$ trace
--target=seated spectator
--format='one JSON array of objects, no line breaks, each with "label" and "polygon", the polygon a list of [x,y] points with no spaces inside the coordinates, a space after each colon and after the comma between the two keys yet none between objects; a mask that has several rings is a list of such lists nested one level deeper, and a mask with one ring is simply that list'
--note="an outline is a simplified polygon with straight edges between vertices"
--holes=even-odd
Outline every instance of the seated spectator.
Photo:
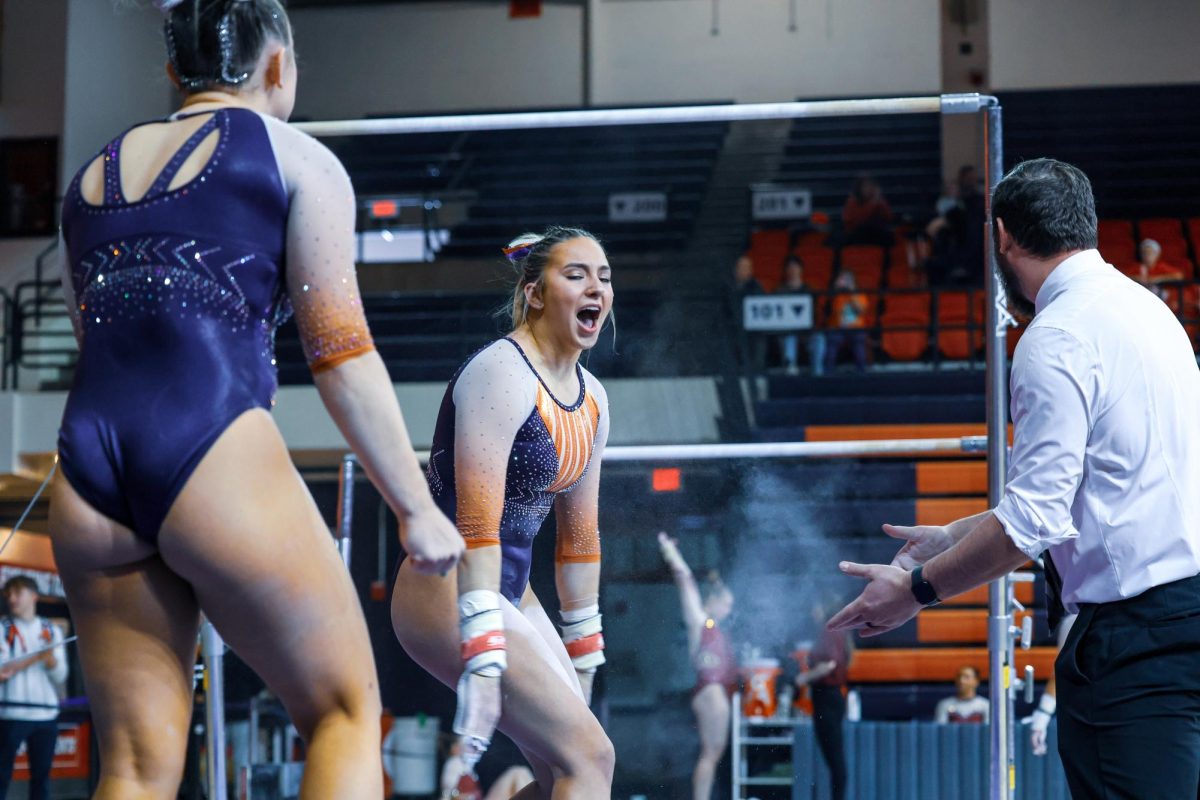
[{"label": "seated spectator", "polygon": [[[814,295],[814,290],[805,283],[803,262],[797,255],[791,255],[785,260],[783,280],[775,292],[779,294],[795,295],[800,294]],[[807,343],[811,367],[814,375],[822,375],[824,371],[825,349],[825,338],[823,333],[816,329],[816,301],[814,296],[813,304],[814,328],[807,336]],[[799,333],[788,333],[780,337],[780,343],[785,369],[789,375],[799,374],[798,359]]]},{"label": "seated spectator", "polygon": [[955,187],[956,195],[953,204],[939,200],[938,215],[926,227],[925,232],[931,243],[929,256],[925,263],[931,285],[981,286],[985,275],[984,262],[984,235],[986,214],[984,197],[980,190],[977,172],[973,166],[965,165],[960,168]]},{"label": "seated spectator", "polygon": [[733,317],[738,326],[741,339],[744,343],[743,358],[748,369],[753,372],[759,372],[766,367],[766,339],[761,335],[744,332],[744,297],[765,294],[765,290],[754,274],[754,262],[747,253],[739,258],[735,265],[734,274],[734,288],[732,299],[734,305]]},{"label": "seated spectator", "polygon": [[1162,246],[1154,239],[1144,239],[1139,246],[1139,271],[1138,280],[1145,285],[1167,281],[1181,280],[1185,277],[1183,271],[1161,260]]},{"label": "seated spectator", "polygon": [[989,700],[976,694],[980,681],[978,672],[974,666],[964,665],[959,669],[956,681],[956,695],[942,700],[938,703],[935,713],[935,721],[940,724],[955,723],[988,723],[990,711]]},{"label": "seated spectator", "polygon": [[843,244],[868,244],[890,246],[894,239],[892,228],[893,214],[879,184],[868,176],[862,175],[856,181],[842,209]]},{"label": "seated spectator", "polygon": [[866,370],[867,323],[868,295],[857,291],[855,276],[851,271],[843,269],[836,276],[833,285],[834,294],[829,304],[828,329],[826,336],[826,372],[832,372],[843,344],[849,342],[852,346],[855,365],[861,373]]}]

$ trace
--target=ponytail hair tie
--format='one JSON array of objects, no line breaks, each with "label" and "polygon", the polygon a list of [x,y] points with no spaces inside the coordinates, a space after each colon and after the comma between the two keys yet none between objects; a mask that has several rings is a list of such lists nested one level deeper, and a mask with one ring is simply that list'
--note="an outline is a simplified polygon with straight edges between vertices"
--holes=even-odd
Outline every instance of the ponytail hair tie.
[{"label": "ponytail hair tie", "polygon": [[511,263],[516,264],[526,257],[537,244],[542,241],[544,237],[533,234],[527,234],[519,237],[510,242],[503,250],[504,255]]}]

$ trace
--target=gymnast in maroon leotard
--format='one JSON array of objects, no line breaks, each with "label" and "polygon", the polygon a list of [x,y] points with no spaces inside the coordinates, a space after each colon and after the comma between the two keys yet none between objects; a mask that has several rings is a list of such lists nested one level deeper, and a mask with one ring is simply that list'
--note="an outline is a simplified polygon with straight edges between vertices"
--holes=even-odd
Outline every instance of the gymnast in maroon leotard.
[{"label": "gymnast in maroon leotard", "polygon": [[705,582],[703,589],[698,585],[688,565],[678,550],[677,543],[663,532],[658,537],[660,548],[679,590],[688,642],[689,654],[697,673],[697,682],[692,694],[691,703],[696,719],[700,742],[700,753],[693,774],[693,800],[707,800],[711,796],[715,770],[728,744],[731,698],[738,686],[738,671],[732,648],[720,625],[733,611],[734,594],[716,576]]}]

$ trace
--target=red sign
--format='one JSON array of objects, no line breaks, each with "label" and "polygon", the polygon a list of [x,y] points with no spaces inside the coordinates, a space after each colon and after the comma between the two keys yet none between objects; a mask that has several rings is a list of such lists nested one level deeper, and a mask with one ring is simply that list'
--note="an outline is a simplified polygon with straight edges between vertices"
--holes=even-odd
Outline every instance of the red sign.
[{"label": "red sign", "polygon": [[542,9],[542,0],[510,0],[510,18],[527,18],[540,17]]},{"label": "red sign", "polygon": [[[90,723],[60,723],[50,777],[60,779],[85,779],[89,776],[90,754]],[[13,780],[28,781],[30,777],[26,745],[22,744],[14,761]]]}]

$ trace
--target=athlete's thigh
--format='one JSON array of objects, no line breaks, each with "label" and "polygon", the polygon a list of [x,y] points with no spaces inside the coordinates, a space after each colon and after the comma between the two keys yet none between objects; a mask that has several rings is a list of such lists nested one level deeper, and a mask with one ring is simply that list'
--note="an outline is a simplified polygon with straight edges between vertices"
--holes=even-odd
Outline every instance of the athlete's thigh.
[{"label": "athlete's thigh", "polygon": [[723,750],[728,740],[731,709],[729,699],[723,687],[716,684],[709,684],[701,689],[692,699],[692,708],[696,718],[701,743],[705,748]]},{"label": "athlete's thigh", "polygon": [[558,631],[531,589],[527,589],[521,600],[520,611],[545,644],[547,649],[543,653],[548,662],[582,701],[583,694],[578,677]]},{"label": "athlete's thigh", "polygon": [[77,646],[98,739],[107,772],[123,773],[137,764],[153,777],[182,770],[192,709],[193,678],[199,617],[196,600],[188,584],[168,569],[149,544],[136,538],[131,530],[95,511],[60,475],[52,488],[49,523],[53,551],[79,638]]},{"label": "athlete's thigh", "polygon": [[282,438],[267,413],[257,409],[238,418],[208,451],[176,500],[160,532],[159,547],[166,562],[193,585],[202,609],[241,658],[257,671],[284,703],[302,730],[332,708],[368,697],[377,705],[378,690],[373,657],[359,601],[326,525],[290,459]]},{"label": "athlete's thigh", "polygon": [[[502,603],[508,648],[508,667],[504,675],[504,703],[499,729],[511,738],[533,762],[540,760],[556,771],[576,762],[582,755],[587,740],[604,741],[604,734],[593,714],[564,678],[561,667],[545,639],[518,610],[505,599]],[[402,645],[412,658],[446,685],[453,688],[461,675],[456,599],[455,577],[420,576],[406,562],[399,571],[393,598],[393,624]]]}]

